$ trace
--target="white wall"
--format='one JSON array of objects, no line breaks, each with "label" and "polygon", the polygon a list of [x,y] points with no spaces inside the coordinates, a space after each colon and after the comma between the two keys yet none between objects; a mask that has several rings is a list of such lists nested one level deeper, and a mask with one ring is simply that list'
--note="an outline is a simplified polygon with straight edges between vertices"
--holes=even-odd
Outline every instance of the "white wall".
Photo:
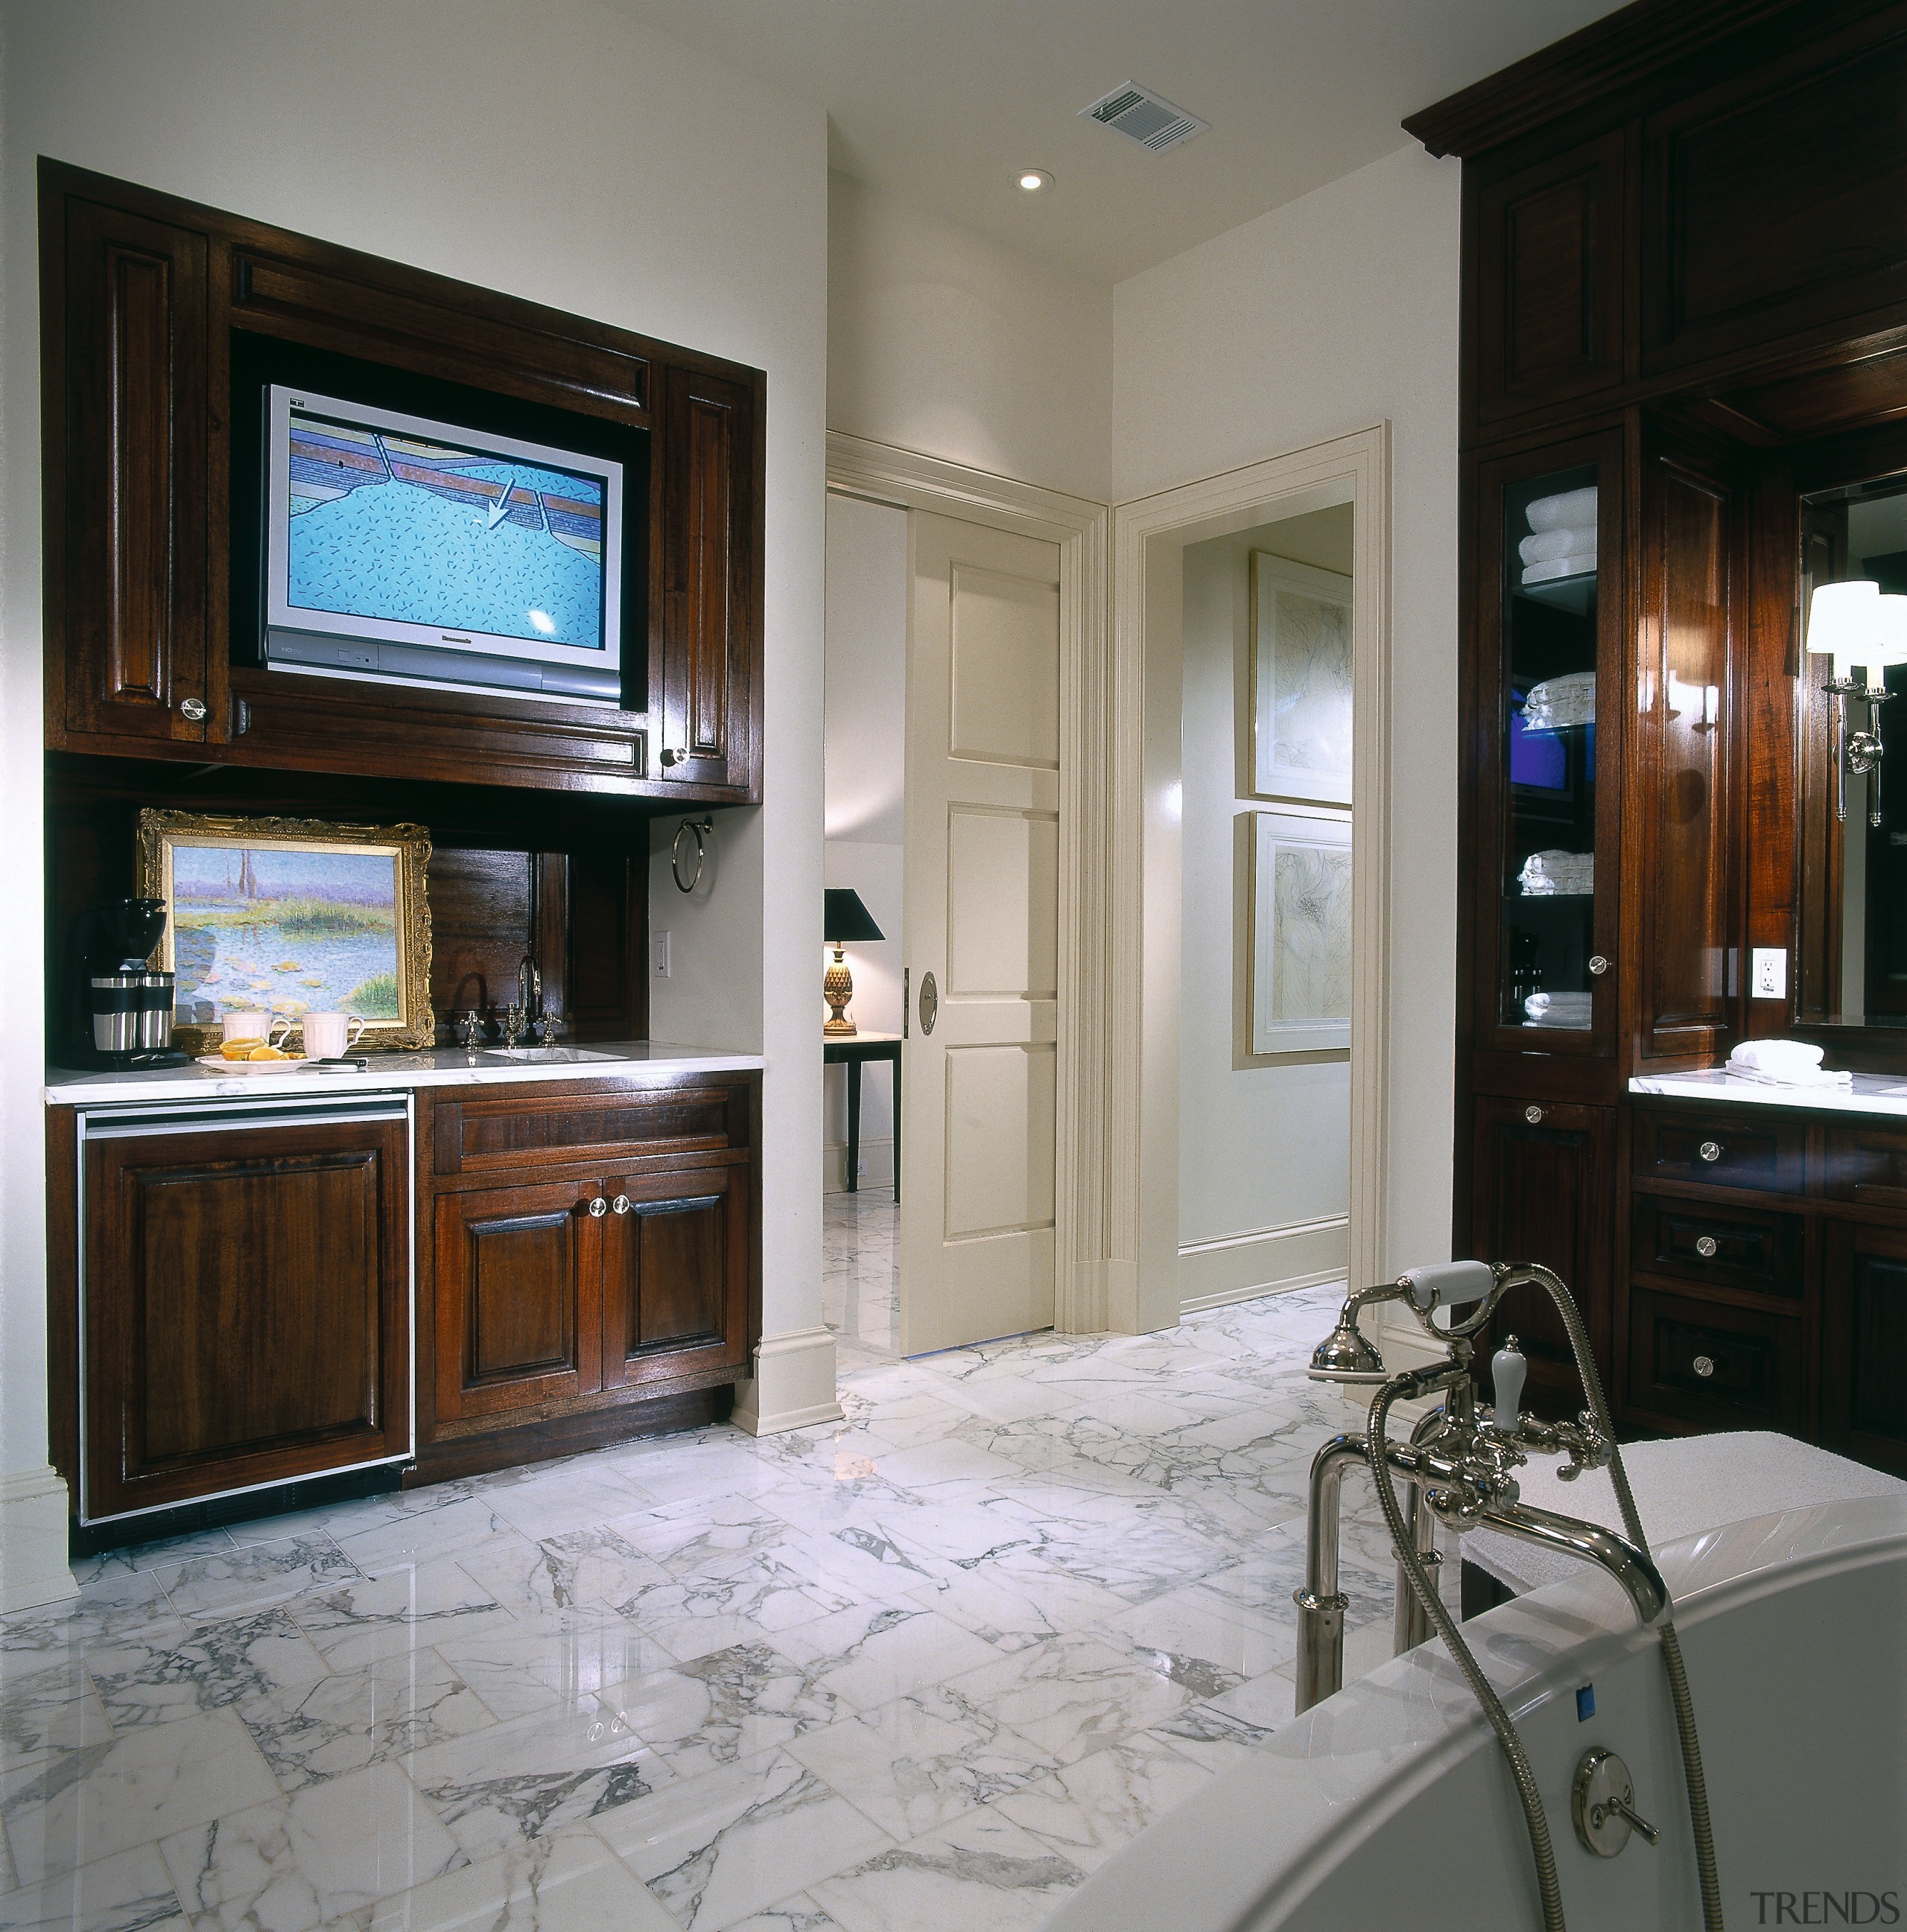
[{"label": "white wall", "polygon": [[1392,427],[1392,934],[1386,1268],[1447,1254],[1450,1210],[1455,950],[1459,169],[1407,148],[1124,283],[1114,290],[1114,490],[1121,501],[1218,473],[1388,418]]},{"label": "white wall", "polygon": [[1347,1213],[1350,1080],[1347,1054],[1299,1055],[1268,1064],[1246,1058],[1244,1018],[1251,951],[1239,937],[1250,905],[1238,832],[1257,802],[1248,796],[1251,552],[1261,550],[1350,574],[1352,510],[1347,504],[1186,547],[1182,557],[1179,1220],[1182,1301],[1208,1306],[1217,1298],[1333,1271],[1343,1252],[1343,1229],[1316,1226]]},{"label": "white wall", "polygon": [[[729,844],[720,886],[697,918],[676,916],[675,1024],[694,1035],[702,1022],[692,989],[719,986],[722,1037],[765,1048],[764,1316],[768,1334],[819,1328],[819,1063],[812,980],[819,952],[823,440],[826,365],[826,172],[824,117],[587,0],[548,0],[531,9],[494,0],[335,0],[305,8],[233,0],[6,0],[0,384],[5,703],[0,720],[0,890],[15,912],[41,904],[39,483],[34,156],[53,157],[763,368],[768,374],[764,811]],[[0,926],[0,980],[10,990],[0,1082],[0,1152],[6,1217],[0,1272],[0,1468],[13,1472],[44,1464],[45,1436],[38,919],[29,914]],[[553,130],[590,164],[562,173],[489,164],[476,129]]]},{"label": "white wall", "polygon": [[[908,542],[907,513],[892,506],[835,495],[827,501],[824,753],[826,885],[856,890],[884,938],[845,949],[855,992],[848,1012],[863,1031],[898,1033],[902,1030],[902,907]],[[861,1184],[872,1188],[892,1185],[892,1069],[875,1063],[862,1070]],[[825,1070],[824,1166],[829,1190],[845,1186],[846,1068]]]},{"label": "white wall", "polygon": [[828,425],[836,430],[1100,501],[1110,496],[1110,433],[1113,365],[1112,291],[884,195],[839,172],[830,176]]}]

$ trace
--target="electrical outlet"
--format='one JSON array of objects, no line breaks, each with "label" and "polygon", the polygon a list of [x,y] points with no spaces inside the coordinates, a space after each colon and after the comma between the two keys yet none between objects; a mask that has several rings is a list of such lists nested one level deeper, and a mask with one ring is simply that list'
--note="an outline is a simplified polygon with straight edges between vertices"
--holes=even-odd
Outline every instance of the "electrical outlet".
[{"label": "electrical outlet", "polygon": [[671,976],[671,933],[665,929],[653,934],[653,970],[656,978],[666,979]]},{"label": "electrical outlet", "polygon": [[1786,999],[1788,953],[1785,949],[1756,948],[1752,950],[1752,997],[1757,999]]},{"label": "electrical outlet", "polygon": [[864,1156],[857,1159],[857,1177],[865,1176],[867,1172],[868,1162]]}]

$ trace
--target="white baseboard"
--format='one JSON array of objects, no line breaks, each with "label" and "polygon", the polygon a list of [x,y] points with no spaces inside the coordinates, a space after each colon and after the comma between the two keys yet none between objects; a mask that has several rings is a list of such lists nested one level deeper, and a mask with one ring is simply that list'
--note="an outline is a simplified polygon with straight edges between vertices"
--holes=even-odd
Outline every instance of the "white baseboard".
[{"label": "white baseboard", "polygon": [[832,1332],[823,1326],[764,1338],[755,1350],[755,1376],[737,1386],[731,1420],[751,1434],[764,1435],[842,1420],[842,1412],[836,1399],[835,1344]]},{"label": "white baseboard", "polygon": [[[892,1140],[888,1137],[872,1138],[863,1136],[858,1148],[863,1169],[858,1179],[861,1192],[884,1189],[890,1192],[893,1184]],[[845,1142],[828,1142],[824,1145],[824,1189],[826,1192],[846,1192],[846,1148]]]},{"label": "white baseboard", "polygon": [[68,1535],[69,1498],[66,1484],[49,1465],[0,1478],[0,1614],[53,1604],[77,1596],[78,1588],[69,1566]]},{"label": "white baseboard", "polygon": [[1348,1217],[1335,1216],[1181,1245],[1179,1252],[1181,1313],[1191,1314],[1269,1294],[1344,1280],[1348,1254]]}]

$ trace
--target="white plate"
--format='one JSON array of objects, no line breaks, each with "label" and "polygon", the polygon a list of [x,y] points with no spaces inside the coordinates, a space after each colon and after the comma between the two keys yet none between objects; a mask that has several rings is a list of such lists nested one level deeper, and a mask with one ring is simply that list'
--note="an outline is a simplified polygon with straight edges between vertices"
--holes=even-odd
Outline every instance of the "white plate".
[{"label": "white plate", "polygon": [[218,1072],[243,1076],[290,1072],[305,1070],[311,1064],[301,1058],[270,1060],[226,1060],[221,1055],[200,1056],[197,1064]]}]

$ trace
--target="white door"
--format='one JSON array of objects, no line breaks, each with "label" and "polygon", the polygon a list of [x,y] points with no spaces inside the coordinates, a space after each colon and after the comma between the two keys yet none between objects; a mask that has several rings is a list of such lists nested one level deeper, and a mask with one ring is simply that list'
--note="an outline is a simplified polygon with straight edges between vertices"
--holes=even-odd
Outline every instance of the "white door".
[{"label": "white door", "polygon": [[905,919],[909,1006],[904,1084],[901,1341],[903,1353],[915,1354],[1051,1326],[1055,1310],[1055,1174],[1059,817],[1060,557],[1059,545],[917,512],[911,517],[911,576],[908,682]]}]

